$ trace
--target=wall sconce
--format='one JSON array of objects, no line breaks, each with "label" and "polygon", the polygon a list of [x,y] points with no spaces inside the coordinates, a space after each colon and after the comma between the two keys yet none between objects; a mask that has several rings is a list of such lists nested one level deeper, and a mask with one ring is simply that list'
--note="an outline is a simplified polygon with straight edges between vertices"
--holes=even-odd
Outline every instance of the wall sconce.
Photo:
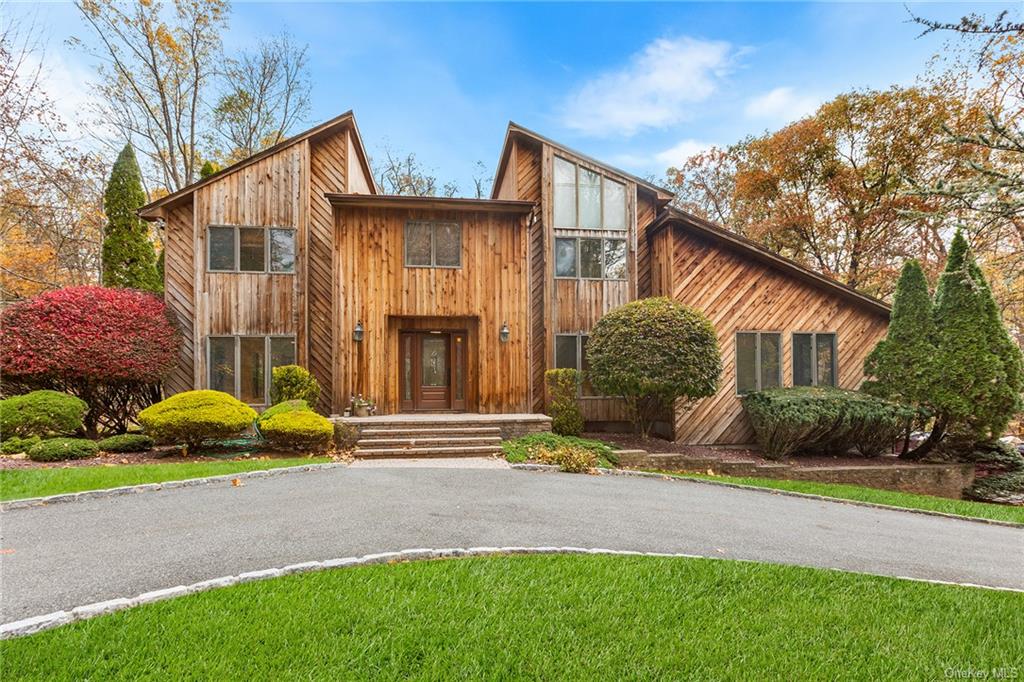
[{"label": "wall sconce", "polygon": [[507,343],[509,339],[510,335],[510,331],[507,323],[503,322],[502,326],[499,333],[499,338],[502,343]]},{"label": "wall sconce", "polygon": [[353,333],[353,340],[358,343],[358,342],[362,342],[364,335],[364,329],[360,320],[355,327]]}]

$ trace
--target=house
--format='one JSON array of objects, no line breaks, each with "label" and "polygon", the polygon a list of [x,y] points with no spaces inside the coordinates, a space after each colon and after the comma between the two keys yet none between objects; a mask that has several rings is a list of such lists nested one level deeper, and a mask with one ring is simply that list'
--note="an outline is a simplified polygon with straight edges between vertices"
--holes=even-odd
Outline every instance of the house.
[{"label": "house", "polygon": [[[257,407],[268,402],[270,368],[293,362],[307,367],[322,385],[320,411],[340,414],[357,393],[376,401],[381,414],[413,412],[536,413],[545,410],[544,371],[552,366],[585,369],[588,332],[605,312],[630,300],[655,295],[670,296],[707,313],[718,332],[725,370],[719,392],[686,411],[677,410],[668,426],[676,441],[690,443],[747,443],[753,438],[738,397],[745,392],[778,385],[815,384],[857,388],[865,355],[885,333],[889,310],[883,303],[800,266],[721,228],[671,207],[671,192],[570,149],[515,124],[509,124],[490,199],[389,196],[378,193],[353,114],[345,113],[146,206],[139,214],[165,224],[165,295],[186,336],[179,364],[166,384],[169,393],[205,387],[226,391]],[[629,418],[620,399],[600,395],[584,384],[580,400],[585,418],[593,428],[620,429]]]}]

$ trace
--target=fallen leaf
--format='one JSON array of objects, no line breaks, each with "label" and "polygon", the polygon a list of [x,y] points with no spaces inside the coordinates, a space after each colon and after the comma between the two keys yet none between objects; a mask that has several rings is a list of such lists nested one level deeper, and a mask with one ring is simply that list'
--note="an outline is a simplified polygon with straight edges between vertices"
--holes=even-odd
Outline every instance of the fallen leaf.
[{"label": "fallen leaf", "polygon": [[233,478],[231,482],[233,487],[238,487],[242,486],[242,483],[240,478]]}]

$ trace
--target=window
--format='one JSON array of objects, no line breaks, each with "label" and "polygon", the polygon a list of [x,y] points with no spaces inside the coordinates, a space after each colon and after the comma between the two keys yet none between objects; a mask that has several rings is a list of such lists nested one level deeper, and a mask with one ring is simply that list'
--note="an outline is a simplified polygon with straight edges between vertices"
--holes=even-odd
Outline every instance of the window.
[{"label": "window", "polygon": [[626,279],[626,241],[622,239],[576,238],[560,238],[555,238],[555,277],[562,278],[604,279]]},{"label": "window", "polygon": [[554,222],[556,228],[626,230],[626,188],[624,184],[603,176],[596,172],[559,157],[554,157]]},{"label": "window", "polygon": [[837,386],[837,370],[836,333],[799,332],[792,335],[793,360],[793,386]]},{"label": "window", "polygon": [[735,339],[736,347],[736,394],[741,395],[755,391],[781,386],[781,334],[776,332],[737,332]]},{"label": "window", "polygon": [[214,272],[252,272],[293,273],[295,269],[295,230],[290,228],[235,226],[209,226],[208,231],[208,270]]},{"label": "window", "polygon": [[270,378],[274,367],[295,364],[295,338],[291,336],[209,336],[208,341],[208,385],[210,389],[226,392],[246,403],[256,405],[269,405]]},{"label": "window", "polygon": [[461,227],[460,223],[421,221],[408,221],[405,226],[405,267],[424,267],[457,268],[461,267]]},{"label": "window", "polygon": [[586,358],[586,349],[589,336],[582,334],[556,334],[555,339],[555,368],[569,368],[579,370],[581,377],[581,392],[583,396],[597,396],[587,377],[589,370],[589,364]]}]

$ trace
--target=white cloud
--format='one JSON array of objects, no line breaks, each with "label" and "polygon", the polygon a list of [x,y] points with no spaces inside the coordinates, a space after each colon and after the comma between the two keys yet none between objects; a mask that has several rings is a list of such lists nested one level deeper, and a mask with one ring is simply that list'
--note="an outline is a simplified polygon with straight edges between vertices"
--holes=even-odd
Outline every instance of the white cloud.
[{"label": "white cloud", "polygon": [[693,104],[706,100],[715,92],[719,81],[728,71],[734,52],[729,43],[683,37],[676,39],[658,38],[630,57],[629,63],[621,68],[604,73],[581,85],[566,98],[563,107],[563,122],[567,127],[588,135],[632,135],[643,129],[662,128],[681,122],[690,116]]},{"label": "white cloud", "polygon": [[67,126],[64,137],[79,139],[87,137],[83,126],[97,97],[95,90],[94,75],[88,68],[69,60],[62,52],[54,50],[41,55],[33,53],[28,55],[25,65],[25,74],[38,72],[41,89],[51,101],[53,110]]},{"label": "white cloud", "polygon": [[820,103],[821,99],[813,95],[797,93],[793,87],[779,87],[755,97],[748,102],[744,110],[746,117],[754,119],[766,119],[779,122],[789,122],[794,121],[814,112]]},{"label": "white cloud", "polygon": [[713,144],[692,139],[684,139],[672,147],[654,155],[655,160],[667,167],[672,166],[681,166],[688,158],[711,148]]}]

